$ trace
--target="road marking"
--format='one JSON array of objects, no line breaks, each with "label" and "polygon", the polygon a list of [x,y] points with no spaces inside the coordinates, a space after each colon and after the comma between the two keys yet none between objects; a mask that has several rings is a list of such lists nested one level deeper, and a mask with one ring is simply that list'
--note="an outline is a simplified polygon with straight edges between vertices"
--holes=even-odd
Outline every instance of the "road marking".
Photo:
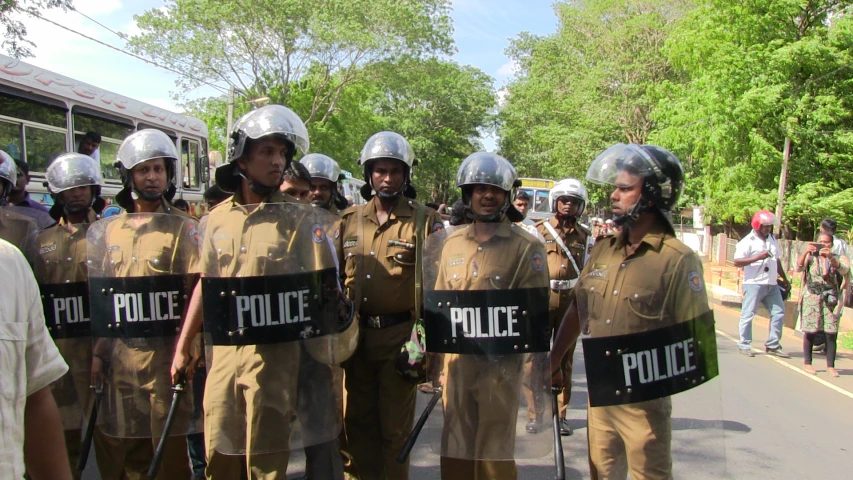
[{"label": "road marking", "polygon": [[[849,398],[853,399],[853,393],[852,393],[814,375],[808,373],[803,370],[792,365],[772,355],[761,355],[775,362],[827,387]],[[738,345],[740,340],[718,329],[715,329],[717,334],[726,338]],[[755,348],[751,348],[752,352],[765,353],[760,350]]]}]

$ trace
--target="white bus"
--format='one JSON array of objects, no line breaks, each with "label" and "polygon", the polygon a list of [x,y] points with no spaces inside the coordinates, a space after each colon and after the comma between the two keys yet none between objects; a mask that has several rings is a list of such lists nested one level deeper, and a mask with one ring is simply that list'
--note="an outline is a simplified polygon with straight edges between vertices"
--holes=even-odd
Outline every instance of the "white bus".
[{"label": "white bus", "polygon": [[[44,172],[52,160],[61,153],[75,151],[85,133],[91,131],[100,134],[102,139],[98,152],[105,184],[103,195],[110,204],[121,187],[119,172],[113,166],[119,145],[130,134],[140,129],[155,128],[166,133],[174,140],[180,155],[174,181],[177,188],[175,199],[182,198],[190,202],[190,214],[201,215],[204,209],[202,195],[209,183],[208,144],[208,129],[203,121],[159,108],[77,81],[0,54],[0,147],[14,158],[26,160],[30,169],[31,181],[27,188],[33,199],[47,205],[53,204],[44,184]],[[116,206],[109,206],[106,215],[116,211]]]}]

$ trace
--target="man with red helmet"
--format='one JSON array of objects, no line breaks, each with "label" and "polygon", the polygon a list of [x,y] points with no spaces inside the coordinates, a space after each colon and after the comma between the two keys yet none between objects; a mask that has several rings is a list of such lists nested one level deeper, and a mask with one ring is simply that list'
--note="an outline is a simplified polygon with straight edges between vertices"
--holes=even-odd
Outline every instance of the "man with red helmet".
[{"label": "man with red helmet", "polygon": [[740,337],[739,345],[740,353],[750,357],[755,356],[751,349],[752,335],[752,323],[759,302],[764,304],[771,316],[768,340],[764,343],[766,353],[789,359],[788,354],[782,350],[780,344],[784,314],[784,301],[776,279],[780,276],[788,283],[779,255],[781,251],[777,242],[772,233],[772,229],[777,220],[774,214],[766,210],[761,210],[754,214],[751,223],[752,231],[737,244],[734,259],[734,266],[744,269],[743,298],[739,327]]}]

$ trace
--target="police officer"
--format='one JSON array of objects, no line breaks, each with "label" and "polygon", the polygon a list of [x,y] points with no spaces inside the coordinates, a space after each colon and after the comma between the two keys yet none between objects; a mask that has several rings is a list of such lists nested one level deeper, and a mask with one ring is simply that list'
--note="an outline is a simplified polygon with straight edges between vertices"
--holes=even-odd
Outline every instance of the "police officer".
[{"label": "police officer", "polygon": [[[564,377],[562,360],[576,340],[579,321],[592,338],[639,333],[664,327],[697,318],[709,312],[700,259],[691,249],[676,239],[668,214],[676,205],[685,183],[681,162],[666,149],[652,145],[618,144],[599,155],[593,162],[586,175],[587,181],[614,186],[611,198],[615,225],[622,227],[622,234],[603,238],[596,243],[579,281],[570,294],[572,303],[555,338],[551,359],[551,370],[556,384],[566,385],[569,379]],[[671,437],[671,397],[665,396],[653,400],[608,406],[590,407],[588,411],[588,438],[592,479],[625,479],[630,471],[631,478],[656,479],[672,479]]]},{"label": "police officer", "polygon": [[[99,196],[102,185],[99,164],[89,156],[73,153],[59,155],[46,170],[48,190],[55,201],[50,213],[58,222],[37,235],[33,269],[41,290],[48,329],[68,366],[70,371],[51,387],[62,417],[70,465],[76,465],[80,452],[82,435],[81,431],[90,395],[90,369],[92,361],[92,343],[88,302],[88,278],[86,228],[92,223],[98,220],[106,202]],[[79,479],[79,471],[74,473]]]},{"label": "police officer", "polygon": [[[579,220],[588,201],[586,188],[578,179],[567,178],[557,182],[549,194],[550,209],[554,216],[536,223],[536,230],[544,237],[547,254],[551,293],[549,305],[549,322],[548,337],[557,329],[569,305],[569,293],[576,282],[585,263],[588,248],[591,244],[591,232]],[[575,346],[572,343],[563,361],[563,374],[567,382],[559,402],[560,414],[559,426],[561,436],[571,435],[572,431],[566,419],[566,415],[571,394],[571,376]],[[525,388],[525,395],[527,400],[529,421],[527,427],[528,433],[537,433],[541,427],[542,389],[539,385],[532,388]],[[576,340],[580,333],[579,327],[572,329]]]},{"label": "police officer", "polygon": [[[298,151],[305,152],[309,146],[308,131],[295,113],[281,105],[269,105],[248,113],[238,120],[229,138],[229,162],[216,170],[216,185],[235,194],[211,210],[205,230],[201,268],[203,275],[252,279],[272,274],[286,262],[302,263],[306,269],[334,267],[334,258],[321,230],[308,220],[281,214],[264,216],[265,211],[298,213],[296,199],[280,191],[280,186]],[[313,378],[304,378],[301,373],[309,360],[297,341],[263,344],[225,345],[212,341],[208,346],[208,374],[204,402],[208,463],[206,474],[209,479],[258,478],[284,480],[289,460],[291,422],[296,416],[303,425],[316,417],[297,408],[297,399],[310,396],[302,382],[325,383],[326,390],[331,392],[331,373],[327,365],[312,364]],[[172,367],[175,377],[190,364],[190,345],[202,326],[202,290],[199,286],[193,294],[187,323],[182,330]],[[313,453],[306,471],[310,479],[339,479],[344,477],[336,446],[321,451],[325,456]],[[297,248],[309,226],[317,236],[309,244],[326,252],[327,259],[309,252],[291,252],[290,248]],[[213,317],[215,312],[205,312],[206,317]],[[336,413],[328,401],[329,412]],[[316,432],[302,432],[307,436]]]},{"label": "police officer", "polygon": [[[124,186],[115,197],[118,204],[127,212],[111,221],[104,231],[105,267],[115,277],[145,277],[153,274],[151,270],[185,274],[196,267],[198,252],[191,225],[195,222],[184,212],[170,205],[176,191],[173,181],[178,155],[174,142],[162,131],[147,128],[128,136],[120,146],[115,162]],[[124,398],[126,411],[117,411],[118,432],[96,431],[94,438],[97,462],[102,478],[145,478],[164,424],[172,396],[169,366],[176,336],[150,339],[119,338],[111,342],[104,338],[96,339],[92,361],[93,384],[101,383],[107,374],[107,386],[119,399]],[[185,432],[168,438],[157,479],[189,478],[190,472]],[[141,213],[175,216],[182,218],[168,223],[182,226],[174,231],[162,231],[156,217],[131,218],[127,213]],[[145,434],[122,434],[123,429],[131,430],[140,428]],[[94,246],[90,242],[90,261]],[[150,411],[142,406],[151,403]],[[148,422],[151,427],[139,425]]]},{"label": "police officer", "polygon": [[12,157],[0,149],[0,208],[0,237],[17,246],[29,257],[32,252],[30,251],[31,241],[37,230],[37,225],[32,218],[15,212],[13,207],[7,206],[6,198],[17,181],[17,170],[16,165]]},{"label": "police officer", "polygon": [[310,175],[306,167],[298,162],[291,162],[285,170],[283,182],[281,184],[280,191],[300,202],[307,202],[310,194]]},{"label": "police officer", "polygon": [[[534,237],[522,233],[522,229],[510,223],[524,218],[512,204],[511,199],[517,176],[514,168],[505,158],[493,154],[481,152],[470,155],[463,161],[458,172],[456,184],[461,189],[467,217],[473,221],[472,225],[451,233],[442,247],[435,289],[446,291],[503,290],[506,294],[498,296],[510,304],[520,303],[513,296],[517,290],[541,288],[543,299],[546,293],[547,277],[544,245]],[[443,400],[445,416],[442,438],[441,477],[446,480],[480,479],[513,480],[518,477],[515,459],[515,435],[523,361],[527,355],[508,345],[508,350],[495,355],[445,353],[443,360],[446,382]],[[539,325],[533,326],[545,351],[531,355],[541,357],[544,366],[548,344],[544,337],[545,319],[543,310]],[[479,334],[467,331],[465,336],[486,337],[485,328]],[[528,304],[519,307],[525,314],[534,305]],[[490,351],[485,347],[474,349],[479,352]],[[537,376],[542,376],[546,370],[540,368]],[[527,346],[530,341],[513,342]],[[518,330],[527,331],[527,326],[519,326]],[[432,343],[428,332],[427,347]],[[454,304],[460,306],[461,295]]]},{"label": "police officer", "polygon": [[312,153],[302,158],[299,163],[306,167],[311,177],[310,186],[310,193],[308,199],[311,204],[323,208],[336,215],[340,214],[343,209],[347,208],[348,203],[338,190],[338,182],[342,179],[341,170],[337,162],[329,156],[317,153]]},{"label": "police officer", "polygon": [[360,315],[361,338],[357,350],[345,366],[345,384],[347,392],[345,427],[356,468],[363,480],[386,478],[392,480],[407,479],[409,466],[395,461],[413,424],[416,385],[407,381],[396,371],[395,364],[401,347],[409,340],[414,321],[416,233],[419,229],[430,232],[443,228],[443,223],[436,212],[413,200],[415,192],[411,185],[412,169],[415,163],[414,153],[408,141],[396,132],[380,132],[370,137],[362,150],[359,162],[362,166],[366,183],[361,192],[367,203],[344,210],[338,243],[345,275],[345,286]]}]

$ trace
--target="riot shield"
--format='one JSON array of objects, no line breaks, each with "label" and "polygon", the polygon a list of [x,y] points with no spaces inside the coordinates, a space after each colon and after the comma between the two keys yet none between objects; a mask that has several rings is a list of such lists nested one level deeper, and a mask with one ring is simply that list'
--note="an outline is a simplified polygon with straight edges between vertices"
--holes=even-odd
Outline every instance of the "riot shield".
[{"label": "riot shield", "polygon": [[659,272],[664,262],[642,268],[640,279],[629,269],[643,257],[609,265],[596,262],[576,286],[576,298],[581,324],[586,326],[591,336],[582,339],[589,398],[588,418],[590,461],[601,477],[622,478],[629,472],[635,475],[642,473],[657,477],[710,479],[725,476],[725,464],[720,385],[713,311],[709,308],[700,270],[684,271],[683,266],[673,271]]},{"label": "riot shield", "polygon": [[88,286],[87,249],[86,235],[89,227],[88,223],[74,225],[62,223],[39,233],[35,239],[32,261],[34,273],[39,286],[46,326],[56,345],[69,367],[68,373],[52,384],[51,390],[59,408],[64,430],[80,429],[83,424],[92,393],[90,386],[90,375],[92,359],[92,344]]},{"label": "riot shield", "polygon": [[337,436],[341,428],[339,389],[333,388],[333,378],[340,378],[337,364],[352,353],[356,323],[339,285],[337,258],[331,239],[338,219],[322,209],[300,204],[267,203],[213,210],[202,223],[202,287],[208,372],[205,400],[208,439],[215,450],[227,455],[245,455],[282,452],[329,441]]},{"label": "riot shield", "polygon": [[[433,413],[428,425],[432,450],[449,459],[497,461],[542,457],[550,453],[553,445],[553,429],[533,435],[526,433],[527,410],[521,389],[523,370],[527,357],[534,356],[532,377],[542,386],[546,386],[549,345],[548,329],[548,275],[544,246],[517,226],[506,224],[475,224],[433,234],[426,239],[424,250],[424,311],[426,346],[430,356],[433,383],[443,387],[442,409]],[[544,419],[551,416],[551,406],[545,403]]]},{"label": "riot shield", "polygon": [[[158,213],[138,213],[113,216],[96,222],[90,226],[88,233],[89,300],[92,323],[93,355],[103,360],[103,374],[105,382],[104,394],[97,420],[100,428],[106,435],[122,438],[160,438],[172,400],[171,366],[177,338],[185,315],[198,261],[198,230],[196,221],[185,217]],[[188,384],[170,430],[170,435],[185,435],[199,430],[199,423],[191,421],[192,405],[192,388]]]},{"label": "riot shield", "polygon": [[35,221],[29,216],[25,215],[22,211],[25,208],[3,205],[0,208],[0,239],[5,240],[19,248],[26,257],[30,263],[32,263],[34,254],[34,244],[35,236],[39,229]]}]

